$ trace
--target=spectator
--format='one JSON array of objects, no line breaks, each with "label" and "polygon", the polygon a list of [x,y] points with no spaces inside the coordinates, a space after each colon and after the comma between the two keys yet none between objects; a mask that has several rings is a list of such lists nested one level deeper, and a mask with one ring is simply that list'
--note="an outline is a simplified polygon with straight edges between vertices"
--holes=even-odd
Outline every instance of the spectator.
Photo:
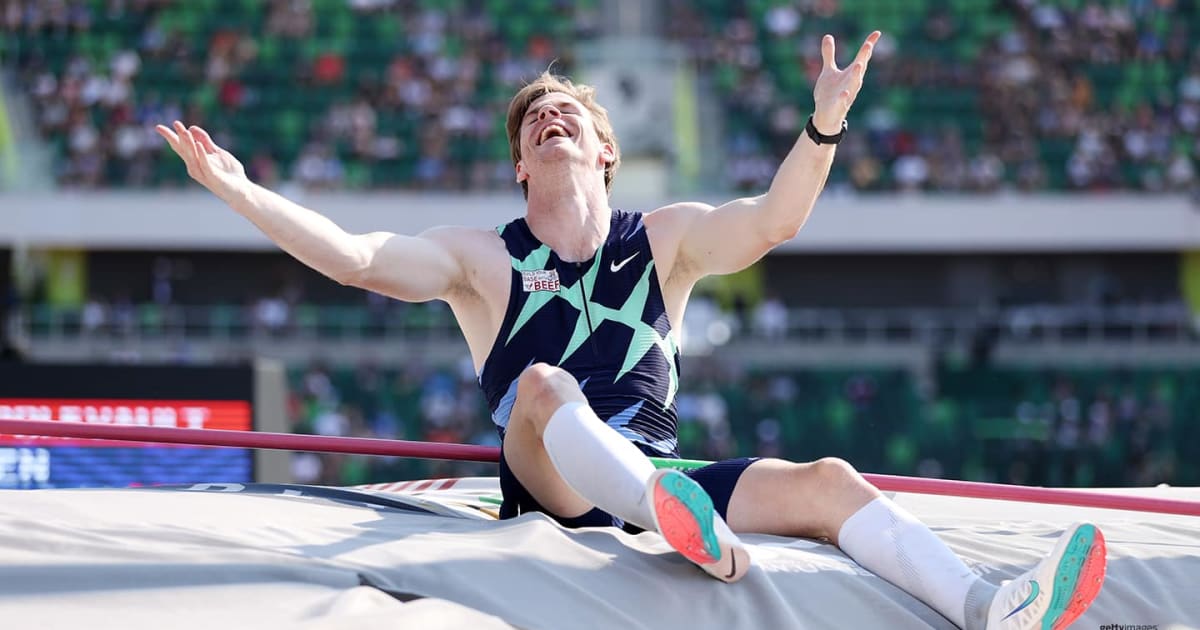
[{"label": "spectator", "polygon": [[754,310],[754,330],[761,336],[767,339],[774,340],[782,339],[786,336],[788,327],[788,317],[787,308],[777,296],[772,295],[763,300]]},{"label": "spectator", "polygon": [[96,333],[104,330],[108,323],[108,310],[105,304],[97,299],[93,296],[89,296],[83,307],[81,314],[81,324],[82,328],[85,333]]},{"label": "spectator", "polygon": [[[859,190],[881,189],[989,192],[1011,187],[1027,191],[1066,187],[1092,191],[1130,188],[1151,191],[1189,187],[1194,179],[1191,162],[1200,116],[1200,82],[1196,59],[1188,60],[1189,22],[1170,18],[1175,2],[1104,6],[1094,3],[1069,8],[1033,1],[997,4],[980,17],[978,7],[912,12],[899,5],[890,8],[905,28],[879,41],[873,61],[881,81],[878,91],[891,105],[862,108],[871,140],[869,151],[848,156],[847,184]],[[793,120],[796,57],[777,43],[799,32],[806,19],[820,19],[834,3],[806,3],[729,9],[671,0],[669,34],[688,45],[696,61],[713,74],[724,102],[731,139],[750,133],[762,149],[730,153],[730,184],[739,191],[762,190],[759,159],[773,167],[794,144]],[[930,133],[927,117],[960,129],[982,128],[982,139],[968,151],[953,137]],[[1002,26],[971,55],[959,53],[979,37],[971,26],[985,20]],[[811,81],[819,69],[810,58],[806,78]],[[1062,141],[1075,140],[1074,151],[1062,152]],[[905,138],[920,138],[921,147],[906,145]],[[1099,90],[1118,98],[1098,99]],[[1106,66],[1118,70],[1101,76]],[[830,183],[840,184],[836,170]],[[905,47],[894,44],[903,35]]]},{"label": "spectator", "polygon": [[254,320],[257,328],[276,336],[282,332],[289,321],[289,305],[282,297],[276,296],[258,298],[254,308]]},{"label": "spectator", "polygon": [[[527,38],[514,39],[501,21],[499,4],[417,5],[386,0],[355,0],[321,9],[334,20],[322,25],[321,46],[296,60],[296,42],[312,42],[318,28],[312,0],[276,0],[232,5],[218,14],[194,13],[190,4],[155,1],[113,4],[96,22],[91,3],[29,0],[0,4],[0,37],[14,40],[19,70],[37,109],[39,130],[59,154],[55,174],[63,186],[85,187],[166,185],[181,181],[183,174],[159,170],[153,160],[162,143],[148,140],[153,124],[180,119],[208,124],[218,143],[244,142],[255,146],[256,163],[246,165],[267,186],[282,173],[292,173],[310,189],[340,188],[349,184],[419,188],[513,188],[508,152],[492,142],[506,112],[507,93],[554,61],[559,71],[570,72],[569,37],[596,33],[596,11],[559,2],[529,9]],[[106,59],[74,54],[74,50],[106,50],[115,33],[111,24],[117,19],[137,36],[117,40],[121,46]],[[69,48],[53,42],[65,31],[80,34]],[[254,34],[228,24],[260,22],[265,28]],[[382,39],[357,35],[374,29],[391,34]],[[321,121],[342,123],[328,136]],[[269,154],[253,133],[269,139]],[[331,108],[325,107],[325,94],[333,95]],[[54,57],[60,49],[73,56]]]}]

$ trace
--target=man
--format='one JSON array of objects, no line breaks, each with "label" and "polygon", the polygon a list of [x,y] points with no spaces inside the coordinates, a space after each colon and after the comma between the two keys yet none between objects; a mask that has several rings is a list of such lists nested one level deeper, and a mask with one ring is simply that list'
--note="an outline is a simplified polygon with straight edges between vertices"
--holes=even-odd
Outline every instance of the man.
[{"label": "man", "polygon": [[691,288],[704,275],[737,272],[798,233],[824,183],[879,32],[867,38],[848,69],[835,66],[833,37],[822,39],[823,69],[815,84],[813,116],[765,194],[713,207],[697,203],[677,203],[643,215],[610,209],[607,201],[620,153],[606,114],[590,89],[546,73],[520,91],[510,105],[507,125],[517,181],[526,192],[527,214],[494,231],[443,226],[412,237],[386,233],[348,234],[327,219],[249,182],[239,162],[198,127],[157,128],[187,164],[190,175],[251,221],[290,254],[337,281],[409,301],[446,300],[463,330],[503,442],[500,475],[504,498],[502,517],[540,510],[567,526],[628,525],[657,531],[681,554],[721,581],[736,582],[751,568],[749,556],[733,531],[828,539],[869,570],[902,587],[962,628],[1063,628],[1084,611],[1099,590],[1105,568],[1104,537],[1092,524],[1076,525],[1066,532],[1048,558],[1018,579],[998,588],[977,577],[931,531],[872,487],[846,462],[831,458],[800,464],[771,459],[733,459],[688,473],[655,470],[646,455],[677,456],[675,404],[679,327]]}]

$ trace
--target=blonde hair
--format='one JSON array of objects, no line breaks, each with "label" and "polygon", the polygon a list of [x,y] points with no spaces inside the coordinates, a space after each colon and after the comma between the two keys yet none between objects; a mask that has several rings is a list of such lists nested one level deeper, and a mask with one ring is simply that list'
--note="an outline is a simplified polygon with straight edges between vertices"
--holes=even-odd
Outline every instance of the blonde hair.
[{"label": "blonde hair", "polygon": [[[570,96],[580,102],[589,112],[593,120],[595,130],[601,142],[613,145],[614,158],[605,168],[604,179],[607,192],[611,194],[612,183],[620,161],[619,147],[606,109],[597,103],[595,87],[583,84],[575,84],[569,79],[546,71],[519,90],[510,103],[507,116],[506,129],[510,144],[510,152],[514,167],[521,160],[520,133],[522,121],[530,105],[536,100],[547,94],[560,93]],[[528,198],[528,182],[522,181],[521,185],[526,198]]]}]

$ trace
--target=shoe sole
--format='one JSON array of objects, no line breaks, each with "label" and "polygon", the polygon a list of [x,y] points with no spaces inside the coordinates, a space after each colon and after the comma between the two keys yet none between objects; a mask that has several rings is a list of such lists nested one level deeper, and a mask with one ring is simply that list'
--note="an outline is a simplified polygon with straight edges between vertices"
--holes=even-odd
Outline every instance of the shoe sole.
[{"label": "shoe sole", "polygon": [[656,479],[653,485],[653,500],[655,516],[660,533],[669,544],[689,560],[699,565],[711,565],[721,561],[722,551],[713,526],[714,510],[711,499],[695,481],[676,471],[666,471]]},{"label": "shoe sole", "polygon": [[1101,590],[1106,570],[1106,544],[1102,532],[1092,524],[1083,524],[1074,531],[1057,566],[1053,583],[1053,596],[1042,622],[1042,630],[1063,630],[1083,614]]}]

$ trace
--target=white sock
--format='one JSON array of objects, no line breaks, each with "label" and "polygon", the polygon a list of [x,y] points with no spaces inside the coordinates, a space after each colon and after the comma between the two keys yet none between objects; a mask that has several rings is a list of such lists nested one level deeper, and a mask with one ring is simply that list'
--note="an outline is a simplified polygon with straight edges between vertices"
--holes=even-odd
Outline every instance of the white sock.
[{"label": "white sock", "polygon": [[986,585],[926,526],[886,497],[878,497],[850,516],[841,527],[838,537],[839,547],[856,562],[932,607],[960,628],[965,627],[967,618],[976,618],[979,606],[985,611],[990,599],[981,587]]},{"label": "white sock", "polygon": [[571,402],[563,405],[552,415],[543,433],[543,442],[553,464],[558,472],[571,488],[583,498],[601,509],[643,529],[654,530],[651,508],[646,498],[646,483],[656,469],[648,458],[632,443],[599,419],[592,409],[583,402]]}]

